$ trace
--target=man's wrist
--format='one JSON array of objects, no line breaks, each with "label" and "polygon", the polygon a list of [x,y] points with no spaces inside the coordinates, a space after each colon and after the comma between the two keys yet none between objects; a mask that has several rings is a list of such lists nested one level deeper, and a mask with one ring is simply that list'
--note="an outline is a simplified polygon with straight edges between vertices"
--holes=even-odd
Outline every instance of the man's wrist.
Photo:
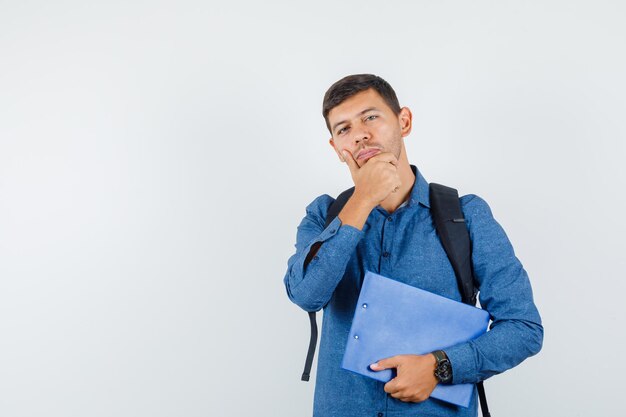
[{"label": "man's wrist", "polygon": [[448,358],[446,353],[441,350],[432,352],[432,354],[435,358],[436,362],[436,366],[434,372],[435,377],[439,383],[446,384],[451,383],[452,379],[452,368],[451,363]]},{"label": "man's wrist", "polygon": [[362,231],[362,229],[370,213],[375,206],[372,206],[365,200],[353,195],[346,203],[338,215],[342,225],[350,225]]},{"label": "man's wrist", "polygon": [[377,205],[368,199],[357,190],[355,189],[352,195],[349,200],[354,204],[364,210],[371,212]]}]

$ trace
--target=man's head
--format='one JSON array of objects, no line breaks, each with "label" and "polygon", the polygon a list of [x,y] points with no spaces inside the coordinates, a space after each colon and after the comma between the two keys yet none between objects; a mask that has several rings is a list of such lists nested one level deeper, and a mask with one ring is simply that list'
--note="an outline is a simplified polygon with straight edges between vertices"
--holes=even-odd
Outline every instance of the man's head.
[{"label": "man's head", "polygon": [[389,83],[380,77],[372,74],[356,74],[347,76],[334,83],[326,92],[323,101],[323,114],[328,130],[332,133],[330,124],[328,119],[328,115],[332,109],[339,105],[347,99],[365,90],[372,89],[377,92],[395,114],[399,114],[401,109],[395,92]]},{"label": "man's head", "polygon": [[323,109],[323,115],[331,135],[329,142],[342,160],[341,151],[345,149],[351,153],[360,167],[373,155],[369,155],[360,159],[358,155],[371,149],[381,152],[392,152],[398,159],[404,146],[402,139],[410,133],[412,116],[408,107],[401,108],[394,90],[386,81],[376,75],[366,74],[358,74],[345,77],[332,85],[324,96]]}]

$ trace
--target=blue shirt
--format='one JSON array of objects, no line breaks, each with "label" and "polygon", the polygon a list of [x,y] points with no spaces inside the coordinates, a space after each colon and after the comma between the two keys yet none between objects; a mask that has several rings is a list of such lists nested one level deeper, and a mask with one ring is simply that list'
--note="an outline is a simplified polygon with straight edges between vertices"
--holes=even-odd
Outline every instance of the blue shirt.
[{"label": "blue shirt", "polygon": [[[384,391],[384,383],[343,369],[341,363],[365,269],[410,285],[459,301],[461,297],[453,269],[436,233],[430,211],[428,184],[414,165],[410,165],[416,176],[408,201],[391,214],[379,206],[372,210],[362,230],[342,224],[338,216],[324,229],[327,210],[334,199],[324,193],[306,207],[306,214],[297,229],[296,253],[290,257],[284,281],[288,297],[305,311],[324,310],[314,398],[313,417],[332,417],[477,416],[476,388],[469,408],[463,408],[432,399],[419,403],[398,401]],[[474,340],[445,349],[452,366],[454,383],[476,383],[515,366],[541,349],[543,338],[543,329],[538,311],[534,303],[529,279],[502,227],[494,219],[487,203],[476,195],[461,196],[461,204],[472,243],[472,258],[475,277],[480,290],[479,299],[481,306],[490,313],[492,320],[490,331]],[[304,260],[315,242],[324,242],[305,270]]]}]

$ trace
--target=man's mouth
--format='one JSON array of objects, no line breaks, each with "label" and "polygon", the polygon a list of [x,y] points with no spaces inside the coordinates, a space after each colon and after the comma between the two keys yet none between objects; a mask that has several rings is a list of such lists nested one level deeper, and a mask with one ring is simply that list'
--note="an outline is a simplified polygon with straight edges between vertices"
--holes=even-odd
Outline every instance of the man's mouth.
[{"label": "man's mouth", "polygon": [[364,160],[369,158],[380,152],[380,150],[378,149],[373,149],[371,150],[363,151],[360,153],[359,154],[357,159],[360,160]]}]

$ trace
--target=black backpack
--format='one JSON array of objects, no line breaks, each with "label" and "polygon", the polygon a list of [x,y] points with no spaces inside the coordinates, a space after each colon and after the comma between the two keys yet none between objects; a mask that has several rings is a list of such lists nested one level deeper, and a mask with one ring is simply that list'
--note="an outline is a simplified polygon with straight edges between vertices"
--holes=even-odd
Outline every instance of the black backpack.
[{"label": "black backpack", "polygon": [[[437,233],[454,270],[461,295],[464,303],[475,306],[477,297],[477,290],[473,276],[473,271],[471,259],[471,243],[469,234],[461,208],[458,193],[456,189],[433,183],[429,183],[429,190],[431,215],[433,219]],[[308,312],[311,328],[311,336],[304,371],[301,378],[302,381],[309,381],[312,364],[317,342],[318,331],[316,319],[316,312]],[[328,209],[325,228],[332,222],[342,209],[354,191],[353,187],[341,193]],[[477,388],[483,417],[490,417],[486,400],[483,382],[477,383]],[[308,265],[316,248],[312,247],[304,262],[304,269]],[[317,242],[317,246],[322,244]]]}]

